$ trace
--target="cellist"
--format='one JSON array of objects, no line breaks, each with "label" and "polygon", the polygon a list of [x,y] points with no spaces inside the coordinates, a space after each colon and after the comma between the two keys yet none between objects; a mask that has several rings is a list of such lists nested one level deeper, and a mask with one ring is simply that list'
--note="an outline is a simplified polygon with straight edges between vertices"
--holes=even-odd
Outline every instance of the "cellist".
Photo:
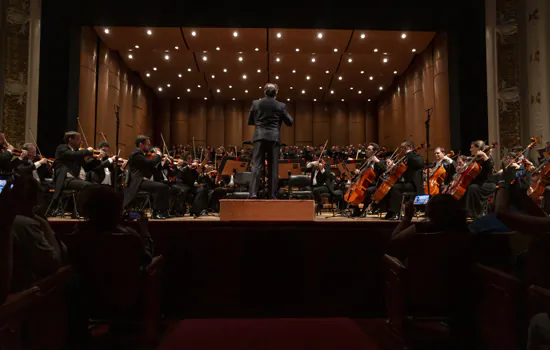
[{"label": "cellist", "polygon": [[[407,168],[397,183],[393,185],[388,193],[379,204],[382,211],[385,208],[387,213],[385,217],[386,220],[396,220],[400,217],[398,214],[401,208],[402,196],[404,192],[413,192],[420,193],[423,191],[422,172],[424,165],[424,159],[415,151],[414,143],[410,140],[402,143],[400,147],[400,152],[398,159],[404,158],[403,162],[407,165]],[[393,165],[393,161],[388,159],[387,164],[390,169]]]},{"label": "cellist", "polygon": [[453,176],[456,172],[456,164],[450,157],[446,155],[446,150],[442,147],[437,147],[434,151],[434,157],[435,159],[433,163],[427,166],[430,171],[427,173],[430,174],[431,170],[436,169],[441,166],[445,169],[446,173],[445,179],[441,185],[441,186],[445,186],[449,184],[452,180]]},{"label": "cellist", "polygon": [[488,198],[496,191],[496,185],[490,178],[493,171],[494,161],[492,157],[484,151],[486,148],[485,141],[478,140],[471,143],[471,147],[470,150],[472,157],[475,157],[475,161],[480,165],[481,170],[478,176],[471,182],[466,191],[464,197],[464,204],[468,216],[474,219],[484,215],[484,212]]},{"label": "cellist", "polygon": [[[377,156],[380,149],[379,145],[375,143],[370,143],[364,152],[366,159],[366,164],[362,170],[358,169],[355,169],[356,176],[360,177],[368,169],[372,167],[376,175],[375,181],[369,186],[365,192],[365,199],[363,202],[363,208],[361,211],[358,206],[351,206],[352,210],[352,217],[365,216],[367,208],[372,201],[372,195],[376,189],[376,184],[380,176],[384,173],[386,169],[386,165],[385,161],[381,161]],[[378,208],[371,208],[369,214],[374,214],[378,212]]]}]

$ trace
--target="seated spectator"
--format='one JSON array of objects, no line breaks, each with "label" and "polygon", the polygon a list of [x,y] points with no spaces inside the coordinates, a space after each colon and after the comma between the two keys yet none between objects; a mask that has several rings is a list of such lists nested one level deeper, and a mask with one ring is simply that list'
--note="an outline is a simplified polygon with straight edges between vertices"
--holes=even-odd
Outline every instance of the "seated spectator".
[{"label": "seated spectator", "polygon": [[12,273],[13,257],[13,237],[11,229],[15,216],[14,208],[15,208],[17,201],[17,197],[14,197],[10,186],[5,186],[0,194],[0,216],[0,304],[3,304],[7,297],[10,291]]},{"label": "seated spectator", "polygon": [[17,198],[15,209],[15,218],[12,225],[13,241],[13,273],[11,281],[11,292],[17,292],[26,289],[38,280],[54,272],[62,265],[65,248],[63,243],[59,243],[54,232],[46,219],[34,214],[34,210],[37,206],[40,192],[39,184],[31,178],[17,178],[11,194]]}]

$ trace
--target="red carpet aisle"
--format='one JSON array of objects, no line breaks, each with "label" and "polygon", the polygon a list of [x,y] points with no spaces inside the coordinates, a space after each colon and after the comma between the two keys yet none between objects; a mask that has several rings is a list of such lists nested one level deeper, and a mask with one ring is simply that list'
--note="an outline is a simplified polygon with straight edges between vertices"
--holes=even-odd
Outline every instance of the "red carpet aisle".
[{"label": "red carpet aisle", "polygon": [[322,319],[189,319],[181,321],[157,349],[162,350],[191,349],[196,350],[341,350],[380,350],[378,346],[368,338],[352,320],[345,318],[326,318]]}]

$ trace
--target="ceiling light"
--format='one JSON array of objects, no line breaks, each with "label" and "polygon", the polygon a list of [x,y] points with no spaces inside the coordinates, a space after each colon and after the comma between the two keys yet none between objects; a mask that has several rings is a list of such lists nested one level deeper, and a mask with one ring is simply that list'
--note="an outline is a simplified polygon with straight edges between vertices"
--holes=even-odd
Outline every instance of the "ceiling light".
[{"label": "ceiling light", "polygon": [[373,80],[373,76],[371,76],[370,75],[369,80]]},{"label": "ceiling light", "polygon": [[150,73],[146,73],[146,77],[150,77]]},{"label": "ceiling light", "polygon": [[191,89],[189,88],[188,87],[187,92],[191,92]]},{"label": "ceiling light", "polygon": [[243,57],[239,57],[238,60],[242,62],[243,61]]},{"label": "ceiling light", "polygon": [[361,39],[363,39],[367,36],[364,34],[365,33],[361,34],[360,38],[361,36]]},{"label": "ceiling light", "polygon": [[168,87],[172,86],[170,84],[166,84],[167,88]]},{"label": "ceiling light", "polygon": [[148,29],[150,30],[147,30],[147,35],[152,35],[152,30]]},{"label": "ceiling light", "polygon": [[412,52],[416,52],[416,48],[415,50],[413,47]]},{"label": "ceiling light", "polygon": [[398,74],[398,72],[396,71],[392,72],[395,74]]},{"label": "ceiling light", "polygon": [[319,39],[323,38],[323,34],[322,33],[318,33],[317,36]]},{"label": "ceiling light", "polygon": [[309,80],[310,80],[310,76],[306,76],[306,79]]},{"label": "ceiling light", "polygon": [[215,75],[211,75],[211,78],[214,79],[215,77]]},{"label": "ceiling light", "polygon": [[338,79],[341,80],[344,78],[341,76],[339,76]]},{"label": "ceiling light", "polygon": [[382,85],[381,87],[380,85],[379,90],[382,91],[383,89]]},{"label": "ceiling light", "polygon": [[220,47],[216,47],[216,50],[219,51],[220,49]]},{"label": "ceiling light", "polygon": [[216,90],[218,94],[219,93],[222,91],[219,89]]},{"label": "ceiling light", "polygon": [[127,50],[130,52],[131,52],[134,50],[132,49]]},{"label": "ceiling light", "polygon": [[138,49],[139,49],[139,45],[135,45],[135,48]]},{"label": "ceiling light", "polygon": [[344,99],[342,97],[341,101],[344,102]]},{"label": "ceiling light", "polygon": [[247,76],[246,75],[242,75],[243,80],[244,79],[247,79]]},{"label": "ceiling light", "polygon": [[162,87],[158,87],[158,91],[162,91],[163,90]]},{"label": "ceiling light", "polygon": [[326,74],[329,74],[329,70],[326,70]]},{"label": "ceiling light", "polygon": [[362,74],[364,74],[364,71],[359,72]]},{"label": "ceiling light", "polygon": [[287,98],[287,101],[290,101],[290,98]]},{"label": "ceiling light", "polygon": [[255,48],[255,51],[259,51],[259,48]]},{"label": "ceiling light", "polygon": [[299,52],[301,50],[298,48],[296,48],[296,52]]},{"label": "ceiling light", "polygon": [[372,100],[370,99],[366,100],[369,102]]},{"label": "ceiling light", "polygon": [[191,72],[192,71],[191,68],[188,68],[188,72]]},{"label": "ceiling light", "polygon": [[204,56],[202,57],[203,61],[207,61],[207,56]]},{"label": "ceiling light", "polygon": [[358,94],[362,94],[362,91],[360,90],[359,89]]},{"label": "ceiling light", "polygon": [[278,80],[279,78],[279,76],[274,76],[276,77],[274,78]]},{"label": "ceiling light", "polygon": [[314,102],[318,101],[316,100],[318,99],[313,99]]},{"label": "ceiling light", "polygon": [[173,47],[177,50],[179,50],[179,46],[177,46]]},{"label": "ceiling light", "polygon": [[178,95],[177,99],[179,100],[180,98]]},{"label": "ceiling light", "polygon": [[353,90],[355,88],[351,87],[350,86],[350,90]]},{"label": "ceiling light", "polygon": [[197,85],[198,88],[201,88],[201,85]]},{"label": "ceiling light", "polygon": [[280,58],[277,57],[276,60],[276,62],[280,62]]},{"label": "ceiling light", "polygon": [[232,85],[229,85],[230,90],[232,87]]},{"label": "ceiling light", "polygon": [[385,63],[389,62],[388,61],[388,58],[384,58],[383,61]]},{"label": "ceiling light", "polygon": [[276,37],[277,35],[277,38],[281,38],[282,37],[282,33],[278,32],[280,33],[277,33]]},{"label": "ceiling light", "polygon": [[209,98],[205,97],[204,96],[204,100],[207,100]]},{"label": "ceiling light", "polygon": [[235,98],[232,98],[232,100],[235,100]]},{"label": "ceiling light", "polygon": [[292,73],[296,73],[296,70],[292,70]]},{"label": "ceiling light", "polygon": [[321,86],[318,88],[321,90],[324,88]]},{"label": "ceiling light", "polygon": [[291,86],[290,88],[292,91],[293,87],[293,86]]},{"label": "ceiling light", "polygon": [[338,52],[338,49],[336,48],[334,48],[334,52]]},{"label": "ceiling light", "polygon": [[164,58],[165,60],[169,60],[170,59],[169,55],[165,55]]},{"label": "ceiling light", "polygon": [[257,73],[261,73],[261,69],[259,69],[258,68]]},{"label": "ceiling light", "polygon": [[378,49],[376,48],[372,51],[377,52],[378,52]]},{"label": "ceiling light", "polygon": [[129,59],[133,59],[133,55],[131,54],[129,54],[128,57]]},{"label": "ceiling light", "polygon": [[196,36],[196,32],[194,31],[192,31],[191,34],[192,36]]},{"label": "ceiling light", "polygon": [[316,58],[312,58],[311,60],[312,62],[316,62]]},{"label": "ceiling light", "polygon": [[248,93],[248,90],[245,90],[245,93]]},{"label": "ceiling light", "polygon": [[259,89],[263,88],[261,87],[263,86],[259,86]]},{"label": "ceiling light", "polygon": [[302,90],[302,94],[305,94],[306,91],[304,90]]},{"label": "ceiling light", "polygon": [[225,68],[224,67],[223,72],[227,72],[227,69]]},{"label": "ceiling light", "polygon": [[233,31],[233,36],[236,37],[238,36],[238,32],[236,30],[234,33]]},{"label": "ceiling light", "polygon": [[111,33],[110,32],[110,30],[106,28],[105,30],[104,28],[104,32],[107,34]]},{"label": "ceiling light", "polygon": [[330,93],[333,94],[334,94],[334,90],[331,90]]},{"label": "ceiling light", "polygon": [[352,58],[349,58],[348,61],[350,64],[352,62]]},{"label": "ceiling light", "polygon": [[402,39],[405,39],[407,36],[407,34],[403,33],[401,36]]},{"label": "ceiling light", "polygon": [[386,51],[385,53],[384,51],[383,55],[387,55]]}]

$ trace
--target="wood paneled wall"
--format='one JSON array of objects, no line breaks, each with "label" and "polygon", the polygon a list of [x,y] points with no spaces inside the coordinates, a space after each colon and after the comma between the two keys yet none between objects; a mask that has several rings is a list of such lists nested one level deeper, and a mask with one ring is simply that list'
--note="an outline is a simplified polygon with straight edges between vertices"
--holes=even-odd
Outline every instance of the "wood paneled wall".
[{"label": "wood paneled wall", "polygon": [[[379,99],[377,114],[379,142],[391,149],[397,146],[404,140],[410,139],[418,145],[425,142],[425,123],[427,116],[426,110],[433,107],[430,128],[430,144],[432,149],[438,146],[449,148],[450,142],[450,130],[449,89],[447,68],[448,64],[447,47],[447,38],[445,33],[436,35],[433,41],[423,52],[416,56],[412,64]],[[367,131],[370,118],[367,118]]]},{"label": "wood paneled wall", "polygon": [[[103,138],[101,133],[103,133],[114,149],[116,134],[115,104],[120,106],[119,121],[120,119],[119,144],[121,151],[121,156],[127,157],[135,146],[135,139],[138,134],[152,135],[153,105],[157,100],[155,94],[134,74],[125,65],[116,52],[111,51],[101,42],[97,51],[97,42],[98,38],[94,30],[89,27],[83,27],[81,37],[79,108],[79,117],[89,145],[93,146],[95,136],[95,147]],[[162,105],[158,108],[166,114],[169,121],[171,109],[169,105]],[[171,131],[172,125],[169,123],[163,126],[164,136]],[[97,71],[96,59],[100,59]],[[96,78],[98,74],[98,82],[96,87]]]},{"label": "wood paneled wall", "polygon": [[[377,136],[375,111],[368,108],[372,104],[358,101],[349,103],[336,102],[327,104],[323,103],[307,101],[286,102],[288,113],[294,118],[295,122],[292,127],[282,126],[281,133],[281,142],[290,145],[322,145],[329,138],[329,145],[337,145],[356,144],[368,142],[377,142]],[[240,145],[244,141],[252,140],[254,126],[247,125],[248,119],[248,114],[252,101],[234,101],[174,100],[171,104],[170,123],[170,140],[165,140],[170,144],[191,144],[193,136],[197,145],[209,145],[215,147],[233,145]],[[166,113],[160,113],[155,119],[159,129],[166,124]],[[168,133],[164,132],[165,138]]]}]

